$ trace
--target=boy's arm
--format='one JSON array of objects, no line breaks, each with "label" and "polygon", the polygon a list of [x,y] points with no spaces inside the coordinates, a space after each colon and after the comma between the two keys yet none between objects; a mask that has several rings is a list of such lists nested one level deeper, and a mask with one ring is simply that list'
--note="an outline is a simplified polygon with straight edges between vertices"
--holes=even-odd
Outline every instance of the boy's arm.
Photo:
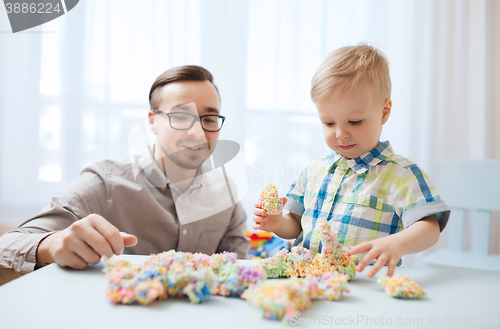
[{"label": "boy's arm", "polygon": [[[291,212],[285,215],[281,214],[277,215],[268,215],[265,210],[261,208],[261,201],[255,201],[254,215],[253,219],[255,223],[253,226],[254,229],[268,231],[272,232],[284,239],[293,239],[297,237],[302,230],[300,222],[301,221],[301,217]],[[283,197],[283,205],[285,205],[287,201],[287,197]]]},{"label": "boy's arm", "polygon": [[[287,213],[289,214],[283,215],[282,214],[282,218],[279,222],[279,226],[272,232],[284,239],[295,239],[299,234],[302,230],[300,223],[301,217],[291,212]],[[274,217],[273,215],[268,217]]]},{"label": "boy's arm", "polygon": [[375,259],[376,261],[373,267],[368,274],[368,278],[372,278],[384,265],[388,266],[387,276],[391,276],[394,272],[397,263],[403,255],[419,252],[427,249],[434,245],[439,240],[440,230],[439,225],[435,215],[430,215],[416,222],[406,229],[398,233],[386,237],[363,243],[353,247],[349,247],[350,254],[366,253],[360,262],[357,267],[357,271],[360,272]]}]

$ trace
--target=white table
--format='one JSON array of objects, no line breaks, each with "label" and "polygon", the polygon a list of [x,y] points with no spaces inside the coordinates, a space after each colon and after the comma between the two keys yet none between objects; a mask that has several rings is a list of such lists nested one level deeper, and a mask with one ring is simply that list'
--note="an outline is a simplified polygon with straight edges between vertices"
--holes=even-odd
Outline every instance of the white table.
[{"label": "white table", "polygon": [[[278,321],[265,320],[259,310],[252,308],[246,301],[236,298],[213,296],[205,304],[191,305],[187,299],[173,298],[146,306],[114,305],[105,298],[105,278],[101,265],[91,266],[82,271],[68,269],[52,264],[6,284],[0,287],[0,328],[62,328],[67,329],[90,328],[245,328],[259,329],[264,328],[286,328]],[[367,279],[367,270],[358,274],[349,284],[350,291],[340,302],[314,301],[312,306],[291,322],[292,326],[301,324],[305,327],[322,328],[332,327],[347,328],[386,327],[391,324],[395,328],[456,328],[482,327],[489,328],[500,328],[500,324],[493,323],[494,319],[500,321],[500,272],[442,268],[400,268],[396,269],[396,274],[406,274],[428,292],[428,297],[422,300],[398,300],[385,295],[382,287],[373,279]],[[144,256],[126,256],[136,261],[144,260]],[[242,264],[251,264],[250,260]]]}]

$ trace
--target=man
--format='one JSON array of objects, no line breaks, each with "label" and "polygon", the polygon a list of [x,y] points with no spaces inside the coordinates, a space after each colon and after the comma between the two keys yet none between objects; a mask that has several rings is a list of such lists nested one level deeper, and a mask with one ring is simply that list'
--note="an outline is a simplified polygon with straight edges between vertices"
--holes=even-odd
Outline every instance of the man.
[{"label": "man", "polygon": [[18,228],[0,237],[0,267],[11,268],[20,273],[25,273],[54,262],[62,266],[80,269],[99,262],[102,256],[110,257],[124,252],[130,254],[151,254],[173,249],[180,251],[211,253],[225,251],[236,252],[239,258],[245,258],[250,245],[244,236],[246,217],[240,203],[218,206],[216,201],[212,209],[196,207],[208,196],[218,199],[225,188],[226,184],[212,184],[216,175],[208,176],[203,174],[202,165],[212,153],[225,118],[219,115],[220,97],[210,72],[200,66],[184,66],[171,69],[159,76],[151,88],[148,123],[156,141],[148,155],[121,162],[108,160],[91,165],[64,191],[51,199],[50,205],[44,208],[41,213],[25,222]]}]

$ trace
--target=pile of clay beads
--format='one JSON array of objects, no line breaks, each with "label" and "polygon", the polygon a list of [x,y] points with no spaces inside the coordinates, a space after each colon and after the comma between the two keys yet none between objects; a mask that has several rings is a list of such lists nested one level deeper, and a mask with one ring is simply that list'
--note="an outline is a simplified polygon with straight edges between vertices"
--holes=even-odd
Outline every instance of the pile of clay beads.
[{"label": "pile of clay beads", "polygon": [[321,234],[322,250],[312,258],[310,250],[302,247],[293,247],[291,253],[287,250],[282,250],[273,256],[266,259],[261,260],[260,264],[266,271],[268,278],[274,278],[296,276],[302,277],[308,274],[320,276],[325,273],[335,271],[346,275],[349,281],[355,276],[356,270],[356,266],[359,262],[359,258],[356,255],[352,256],[346,251],[342,250],[342,245],[338,241],[335,234],[331,230],[329,224],[325,219],[320,219],[317,224]]},{"label": "pile of clay beads", "polygon": [[344,292],[350,292],[347,288],[347,276],[334,272],[330,272],[318,277],[313,275],[308,275],[304,278],[300,278],[294,277],[289,279],[271,280],[261,281],[251,286],[245,291],[241,297],[246,300],[253,306],[263,311],[264,318],[280,320],[287,323],[293,316],[297,316],[300,312],[310,307],[313,299],[327,299],[331,301],[338,300],[342,297]]},{"label": "pile of clay beads", "polygon": [[385,294],[395,298],[404,299],[420,299],[426,296],[426,292],[420,289],[419,285],[415,282],[411,280],[406,276],[402,275],[398,275],[390,277],[381,277],[377,279],[377,282],[381,284],[385,289]]},{"label": "pile of clay beads", "polygon": [[155,255],[151,255],[144,263],[137,265],[118,257],[112,257],[105,262],[106,284],[106,294],[109,300],[114,303],[148,305],[155,301],[177,296],[187,296],[192,304],[197,304],[206,301],[211,295],[234,296],[240,296],[251,284],[266,278],[265,271],[259,267],[242,267],[236,260],[236,254],[226,252],[210,256],[200,253],[178,252],[172,250]]},{"label": "pile of clay beads", "polygon": [[265,210],[268,215],[277,215],[281,213],[283,208],[283,200],[279,199],[278,191],[275,185],[270,184],[261,192],[260,200],[262,204],[262,208]]}]

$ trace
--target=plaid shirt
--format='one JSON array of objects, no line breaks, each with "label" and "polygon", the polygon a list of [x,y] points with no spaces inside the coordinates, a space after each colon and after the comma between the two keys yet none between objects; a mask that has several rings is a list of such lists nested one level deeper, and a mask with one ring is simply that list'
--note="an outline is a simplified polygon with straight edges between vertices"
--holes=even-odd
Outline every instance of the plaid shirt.
[{"label": "plaid shirt", "polygon": [[320,232],[316,228],[317,219],[326,218],[337,235],[339,242],[348,247],[396,233],[427,216],[435,214],[442,232],[449,218],[449,208],[441,199],[436,188],[427,175],[418,165],[403,157],[394,153],[388,140],[362,156],[354,159],[347,159],[335,152],[328,156],[318,159],[303,170],[292,184],[287,195],[288,199],[286,209],[302,217],[301,222],[302,230],[294,244],[310,249],[315,253],[321,252]]}]

